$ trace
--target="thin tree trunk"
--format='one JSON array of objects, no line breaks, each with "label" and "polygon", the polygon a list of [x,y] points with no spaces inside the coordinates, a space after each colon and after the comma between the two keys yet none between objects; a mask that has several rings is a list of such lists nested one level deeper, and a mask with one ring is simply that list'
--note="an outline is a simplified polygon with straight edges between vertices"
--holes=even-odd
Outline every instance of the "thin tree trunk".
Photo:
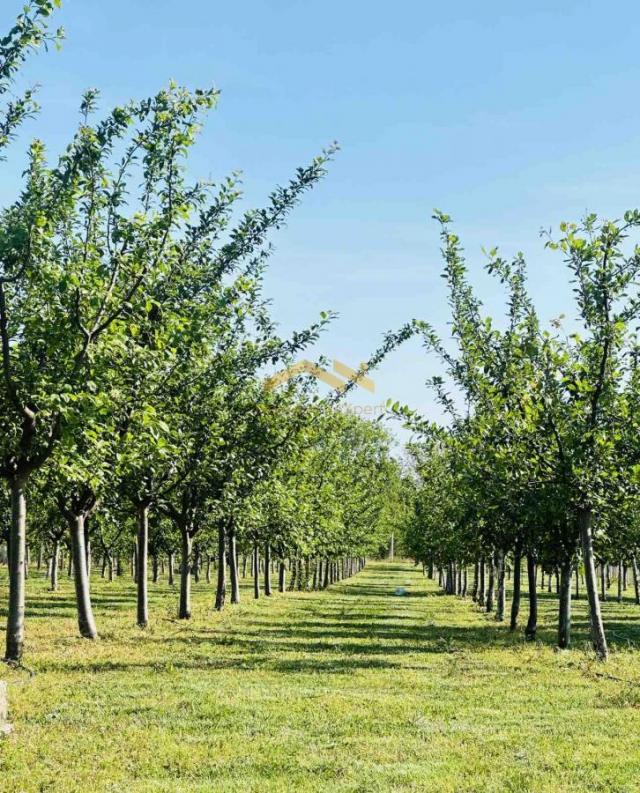
[{"label": "thin tree trunk", "polygon": [[178,619],[190,619],[192,614],[191,605],[191,570],[192,538],[187,526],[181,526],[181,556],[180,579],[180,591]]},{"label": "thin tree trunk", "polygon": [[623,571],[623,564],[620,560],[618,565],[617,586],[617,601],[619,604],[622,600]]},{"label": "thin tree trunk", "polygon": [[193,570],[194,582],[199,583],[200,578],[201,556],[201,551],[200,544],[196,542],[194,549]]},{"label": "thin tree trunk", "polygon": [[272,596],[271,577],[271,552],[270,545],[266,541],[265,546],[264,583],[265,596]]},{"label": "thin tree trunk", "polygon": [[489,568],[489,578],[486,599],[486,612],[489,613],[494,610],[494,600],[495,578],[495,567],[493,553],[490,557]]},{"label": "thin tree trunk", "polygon": [[578,512],[578,516],[583,554],[585,573],[585,580],[589,605],[589,611],[593,646],[597,656],[601,660],[606,660],[608,656],[608,650],[598,598],[591,526],[593,517],[591,509],[581,508]]},{"label": "thin tree trunk", "polygon": [[521,552],[518,546],[514,553],[513,578],[513,591],[510,618],[510,631],[516,631],[520,607],[521,593]]},{"label": "thin tree trunk", "polygon": [[59,556],[60,558],[60,541],[56,539],[53,543],[53,547],[51,563],[50,590],[54,592],[58,590]]},{"label": "thin tree trunk", "polygon": [[284,593],[286,590],[286,568],[284,560],[280,560],[279,565],[279,579],[278,584],[279,592]]},{"label": "thin tree trunk", "polygon": [[240,604],[240,593],[238,568],[237,541],[235,523],[232,519],[229,525],[229,566],[231,590],[231,604]]},{"label": "thin tree trunk", "polygon": [[479,606],[484,608],[485,604],[485,593],[486,589],[485,582],[485,562],[484,557],[481,557],[479,563],[479,588],[477,600]]},{"label": "thin tree trunk", "polygon": [[527,554],[528,597],[529,601],[529,612],[528,621],[525,630],[525,637],[529,640],[534,640],[536,636],[537,628],[537,572],[535,559],[532,554]]},{"label": "thin tree trunk", "polygon": [[503,621],[504,617],[506,602],[505,572],[504,553],[501,549],[495,553],[495,560],[497,575],[497,594],[496,613],[495,617],[497,621]]},{"label": "thin tree trunk", "polygon": [[146,502],[138,505],[137,512],[138,523],[137,542],[137,623],[139,627],[143,628],[147,627],[149,621],[148,604],[148,583],[147,579],[148,567],[149,510],[149,506]]},{"label": "thin tree trunk", "polygon": [[224,521],[220,521],[218,528],[218,569],[217,584],[215,604],[215,609],[219,611],[223,610],[225,604],[226,592],[226,530]]},{"label": "thin tree trunk", "polygon": [[253,553],[254,561],[253,565],[254,571],[254,598],[258,599],[260,595],[260,585],[259,581],[260,573],[260,568],[259,549],[257,539],[254,543]]},{"label": "thin tree trunk", "polygon": [[631,558],[633,574],[635,597],[635,603],[640,606],[640,578],[638,568],[637,560],[635,554]]},{"label": "thin tree trunk", "polygon": [[89,580],[87,564],[87,556],[85,544],[85,517],[77,514],[70,522],[72,549],[74,560],[74,580],[76,599],[79,630],[82,638],[93,639],[97,638],[97,631],[92,609],[89,586]]},{"label": "thin tree trunk", "polygon": [[168,583],[170,586],[174,585],[174,554],[172,550],[168,554]]},{"label": "thin tree trunk", "polygon": [[10,530],[9,553],[9,595],[6,638],[6,647],[5,660],[9,662],[20,663],[22,658],[24,642],[25,586],[26,523],[26,489],[28,478],[15,476],[10,480],[12,521]]},{"label": "thin tree trunk", "polygon": [[564,649],[570,647],[571,611],[571,589],[572,567],[571,560],[567,560],[562,563],[560,574],[559,611],[558,628],[558,647]]},{"label": "thin tree trunk", "polygon": [[479,576],[479,561],[476,559],[474,562],[474,569],[472,583],[472,601],[477,602],[478,598]]}]

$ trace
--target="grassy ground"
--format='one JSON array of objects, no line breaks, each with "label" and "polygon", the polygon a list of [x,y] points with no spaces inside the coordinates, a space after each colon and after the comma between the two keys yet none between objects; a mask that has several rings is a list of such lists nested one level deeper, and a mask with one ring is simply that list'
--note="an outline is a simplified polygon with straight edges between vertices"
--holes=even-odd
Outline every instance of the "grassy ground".
[{"label": "grassy ground", "polygon": [[[605,613],[614,650],[609,666],[598,666],[584,649],[587,637],[584,600],[576,605],[575,650],[553,651],[554,598],[543,596],[541,642],[528,645],[462,599],[443,596],[408,563],[370,563],[362,574],[323,593],[293,593],[253,602],[245,588],[243,605],[219,615],[211,613],[212,586],[196,586],[194,619],[187,626],[174,620],[176,593],[165,584],[152,586],[152,627],[143,633],[134,627],[133,587],[128,579],[111,585],[96,578],[92,581],[101,638],[96,644],[77,639],[71,589],[65,577],[61,593],[49,594],[41,577],[29,579],[28,648],[26,661],[34,673],[8,671],[14,734],[0,741],[0,790],[15,793],[37,791],[146,793],[224,791],[363,791],[640,791],[640,654],[640,609],[630,602],[605,604]],[[407,595],[395,595],[396,587],[406,587]]]}]

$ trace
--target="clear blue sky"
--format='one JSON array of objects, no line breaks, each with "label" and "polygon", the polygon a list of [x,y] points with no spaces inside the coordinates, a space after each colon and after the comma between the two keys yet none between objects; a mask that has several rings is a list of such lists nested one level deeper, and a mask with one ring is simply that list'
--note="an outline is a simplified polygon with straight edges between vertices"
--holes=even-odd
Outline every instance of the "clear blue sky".
[{"label": "clear blue sky", "polygon": [[[29,77],[42,83],[42,113],[14,148],[9,168],[18,173],[24,140],[37,133],[57,154],[76,125],[78,100],[85,87],[100,87],[103,106],[151,93],[172,78],[191,86],[216,85],[223,93],[192,160],[192,175],[218,177],[234,169],[243,169],[248,203],[259,204],[271,188],[335,138],[342,148],[322,185],[308,197],[273,241],[278,245],[266,283],[284,330],[303,325],[329,307],[341,315],[314,352],[355,365],[366,358],[386,331],[414,316],[429,319],[446,335],[446,301],[439,273],[437,229],[429,218],[434,205],[453,215],[489,307],[497,311],[500,295],[481,275],[481,247],[498,244],[506,254],[522,249],[530,262],[531,287],[543,317],[567,311],[568,288],[561,259],[542,250],[538,229],[581,216],[587,208],[612,217],[640,204],[640,62],[637,39],[640,10],[637,3],[541,0],[530,4],[466,0],[453,4],[400,0],[394,3],[371,0],[283,0],[228,2],[197,0],[67,0],[57,18],[68,33],[62,52],[38,56],[29,66]],[[376,376],[378,391],[374,399],[361,391],[352,401],[368,405],[392,397],[427,411],[435,409],[421,383],[435,368],[415,342],[391,357]],[[3,0],[0,16],[5,30],[21,3]],[[17,182],[5,179],[1,199],[10,199]]]}]

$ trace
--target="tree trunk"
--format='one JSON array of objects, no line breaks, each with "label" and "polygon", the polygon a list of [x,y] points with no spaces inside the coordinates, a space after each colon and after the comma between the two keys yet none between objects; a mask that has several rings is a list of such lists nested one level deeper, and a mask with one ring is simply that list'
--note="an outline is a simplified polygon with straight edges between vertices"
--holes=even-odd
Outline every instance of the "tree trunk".
[{"label": "tree trunk", "polygon": [[486,597],[486,612],[489,613],[494,610],[494,600],[495,578],[495,567],[493,553],[490,557],[489,568],[489,578]]},{"label": "tree trunk", "polygon": [[602,602],[606,602],[607,596],[606,576],[606,572],[604,562],[600,566],[601,591],[601,598]]},{"label": "tree trunk", "polygon": [[271,577],[271,551],[270,546],[267,541],[265,544],[265,554],[264,577],[264,586],[265,596],[272,596]]},{"label": "tree trunk", "polygon": [[562,565],[560,571],[559,613],[558,626],[558,647],[564,649],[570,647],[571,609],[571,590],[572,568],[571,560],[565,560]]},{"label": "tree trunk", "polygon": [[168,583],[170,586],[174,586],[174,554],[172,550],[168,554]]},{"label": "tree trunk", "polygon": [[593,517],[591,509],[581,508],[578,512],[578,519],[582,544],[585,573],[585,580],[589,605],[589,612],[593,647],[599,659],[605,661],[608,656],[608,650],[598,598],[591,526]]},{"label": "tree trunk", "polygon": [[254,598],[258,599],[260,595],[260,583],[259,585],[260,570],[259,549],[257,541],[254,541],[253,558],[254,580]]},{"label": "tree trunk", "polygon": [[218,569],[217,584],[215,604],[215,609],[219,611],[223,610],[225,604],[226,592],[226,529],[224,521],[220,521],[218,528]]},{"label": "tree trunk", "polygon": [[201,558],[201,549],[199,543],[196,542],[193,555],[194,556],[193,563],[193,574],[195,583],[199,583],[200,578]]},{"label": "tree trunk", "polygon": [[495,553],[495,559],[497,575],[497,594],[496,613],[495,617],[497,621],[503,621],[504,617],[506,602],[505,572],[504,553],[501,549]]},{"label": "tree trunk", "polygon": [[537,628],[537,572],[535,559],[532,554],[527,554],[528,597],[529,601],[529,612],[528,621],[525,630],[525,637],[529,640],[534,640],[536,636]]},{"label": "tree trunk", "polygon": [[235,523],[232,519],[229,525],[229,566],[231,590],[231,604],[240,604],[239,570],[238,570],[237,541]]},{"label": "tree trunk", "polygon": [[137,510],[138,528],[137,537],[137,623],[139,627],[143,628],[147,627],[149,621],[148,606],[148,583],[147,579],[148,563],[149,513],[149,506],[146,502],[138,505]]},{"label": "tree trunk", "polygon": [[622,600],[623,571],[623,564],[620,560],[618,565],[617,586],[617,601],[619,604]]},{"label": "tree trunk", "polygon": [[485,604],[485,593],[486,589],[485,582],[485,562],[484,557],[481,557],[479,561],[479,588],[477,600],[479,606],[484,608]]},{"label": "tree trunk", "polygon": [[284,593],[286,590],[286,569],[284,560],[280,560],[279,565],[279,580],[278,584],[279,592]]},{"label": "tree trunk", "polygon": [[476,603],[478,598],[479,576],[479,561],[476,559],[474,562],[474,568],[472,584],[472,601]]},{"label": "tree trunk", "polygon": [[640,606],[640,578],[638,568],[637,560],[635,555],[631,556],[633,575],[635,595],[635,603]]},{"label": "tree trunk", "polygon": [[16,476],[10,479],[12,520],[10,530],[9,553],[9,595],[6,638],[6,647],[5,660],[9,662],[20,663],[22,658],[24,642],[25,586],[26,523],[26,488],[28,480],[28,476],[20,477]]},{"label": "tree trunk", "polygon": [[91,541],[90,543],[89,535],[85,518],[85,547],[86,563],[87,579],[90,580],[91,576],[92,564]]},{"label": "tree trunk", "polygon": [[53,543],[53,548],[51,562],[50,591],[56,592],[59,586],[58,581],[60,549],[60,541],[56,539]]},{"label": "tree trunk", "polygon": [[520,607],[521,591],[521,552],[518,546],[514,553],[513,580],[513,591],[510,618],[510,631],[516,631]]},{"label": "tree trunk", "polygon": [[74,580],[76,599],[79,630],[82,638],[93,639],[97,638],[97,630],[91,604],[87,563],[87,556],[85,544],[85,519],[83,515],[76,515],[70,522],[72,546],[72,551],[74,562]]},{"label": "tree trunk", "polygon": [[181,526],[181,556],[180,579],[180,591],[178,619],[190,619],[192,614],[191,609],[191,570],[192,538],[187,526]]}]

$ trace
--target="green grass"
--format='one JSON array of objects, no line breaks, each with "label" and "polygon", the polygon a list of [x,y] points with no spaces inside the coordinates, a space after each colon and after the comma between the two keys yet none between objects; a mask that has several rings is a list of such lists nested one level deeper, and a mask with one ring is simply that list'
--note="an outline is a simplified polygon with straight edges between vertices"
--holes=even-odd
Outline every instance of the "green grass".
[{"label": "green grass", "polygon": [[[33,672],[7,670],[14,735],[0,741],[0,789],[4,791],[123,792],[346,791],[608,791],[640,791],[640,654],[640,609],[629,601],[604,605],[613,652],[608,666],[597,665],[587,650],[585,601],[575,606],[575,650],[558,652],[553,649],[555,598],[542,596],[540,642],[529,645],[463,599],[444,596],[409,563],[370,563],[363,573],[322,593],[290,593],[252,602],[247,584],[242,605],[218,615],[210,611],[214,587],[201,583],[195,589],[194,618],[189,625],[175,621],[176,595],[165,583],[151,586],[152,626],[144,632],[135,628],[134,591],[129,579],[110,584],[94,577],[92,584],[101,637],[95,644],[77,639],[70,583],[64,578],[61,593],[47,593],[45,580],[34,575],[29,579],[27,664]],[[394,595],[398,586],[407,587],[407,596]]]}]

